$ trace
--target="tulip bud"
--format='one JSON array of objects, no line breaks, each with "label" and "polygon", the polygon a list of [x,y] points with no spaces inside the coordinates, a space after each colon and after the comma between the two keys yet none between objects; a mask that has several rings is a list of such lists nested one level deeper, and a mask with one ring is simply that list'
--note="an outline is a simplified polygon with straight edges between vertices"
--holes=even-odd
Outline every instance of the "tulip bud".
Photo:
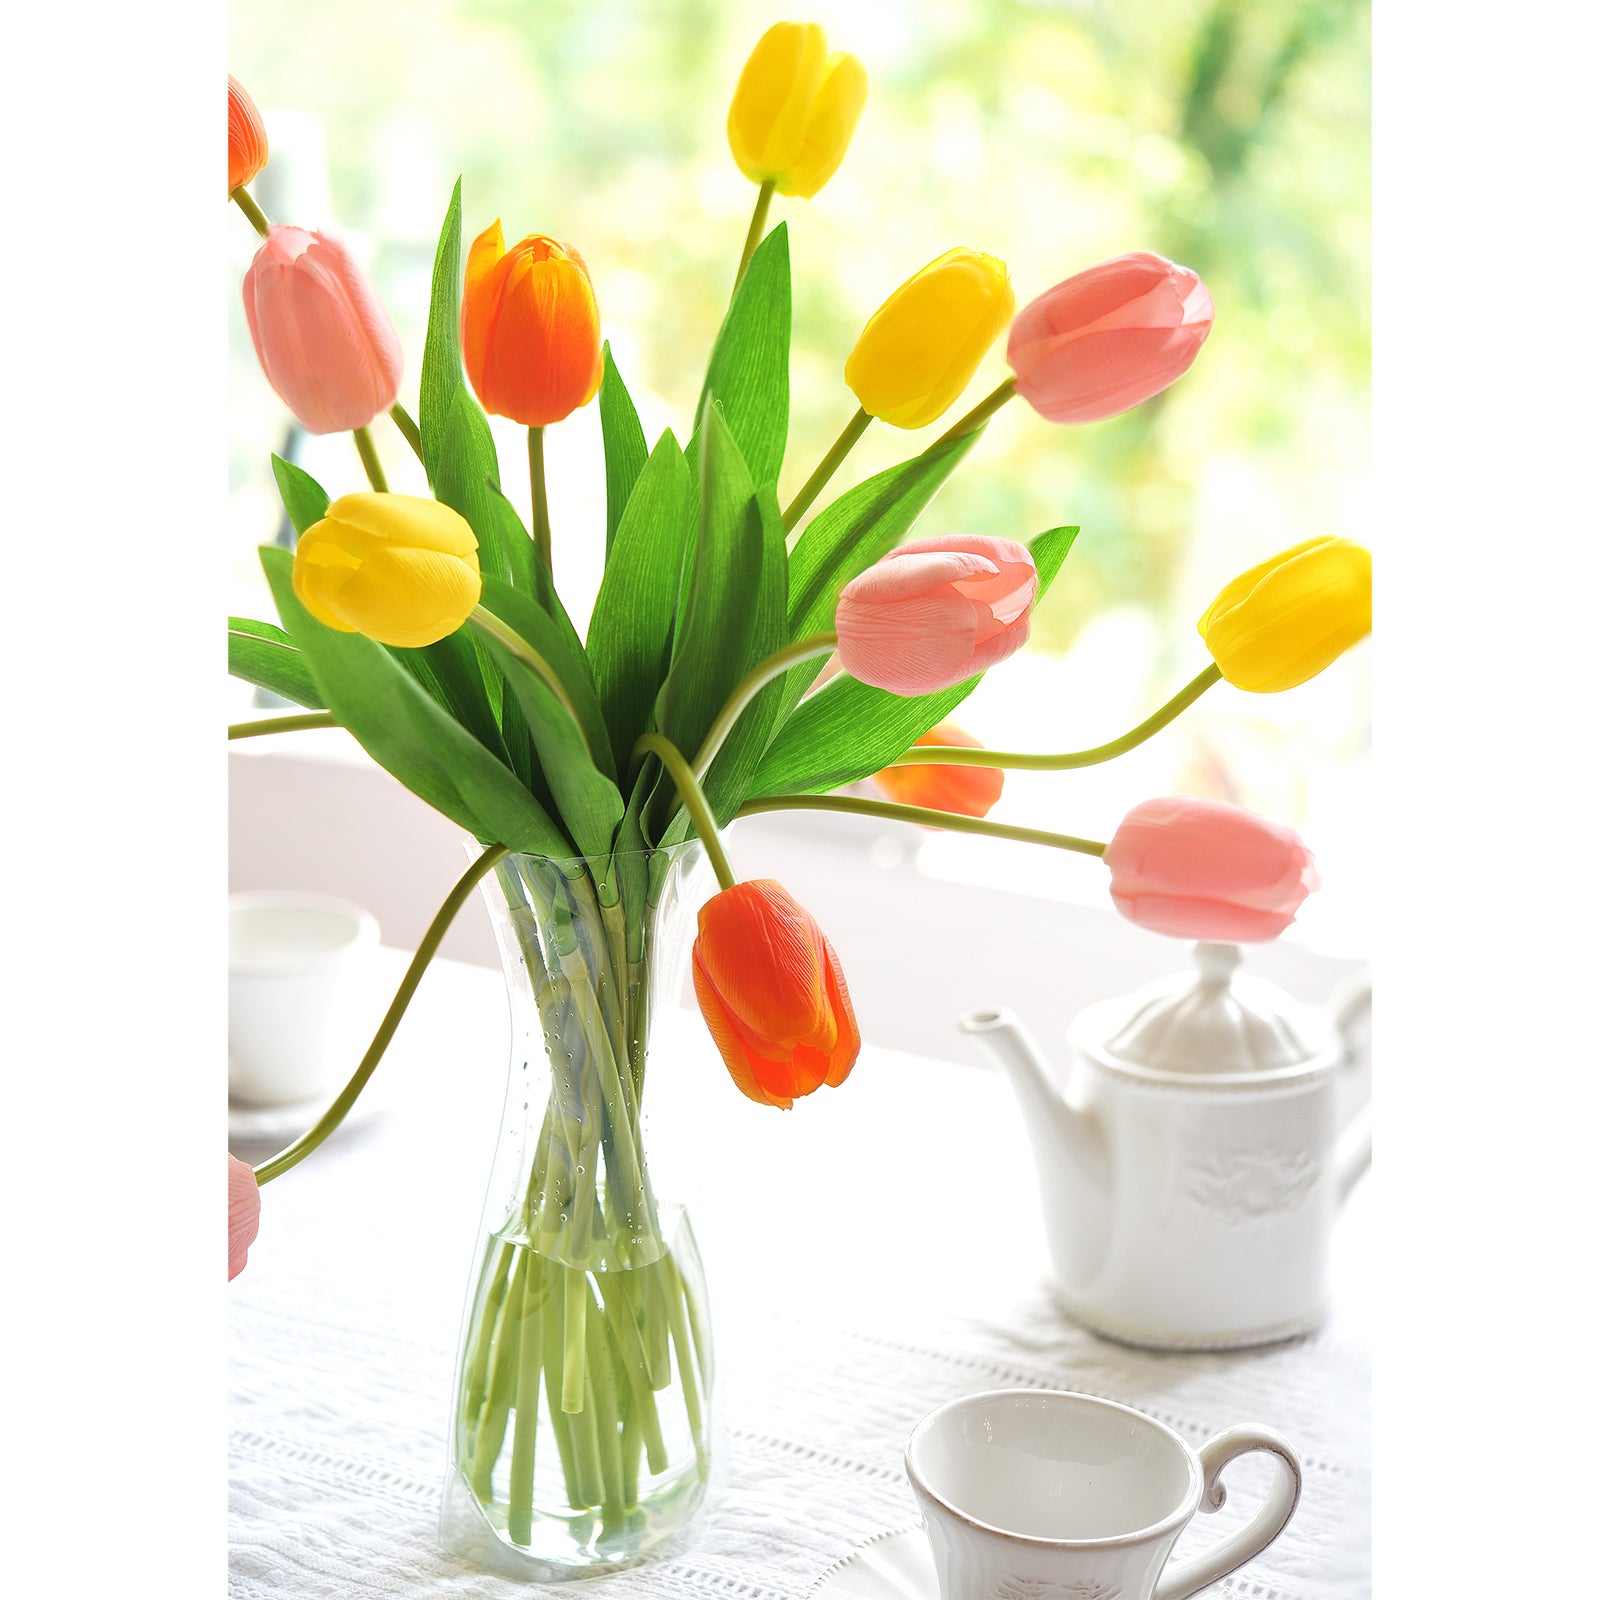
[{"label": "tulip bud", "polygon": [[268,161],[268,147],[264,125],[252,98],[230,73],[228,80],[228,171],[229,193],[250,182]]},{"label": "tulip bud", "polygon": [[840,593],[835,622],[841,666],[861,681],[902,696],[921,695],[953,686],[1003,660],[1026,642],[1038,586],[1037,570],[1027,547],[1013,541],[981,536],[956,536],[916,542],[894,551],[849,583]]},{"label": "tulip bud", "polygon": [[498,220],[475,239],[466,264],[461,323],[464,362],[470,382],[485,410],[535,428],[558,422],[594,398],[599,386],[602,367],[599,314],[587,267],[574,247],[540,234],[528,235],[507,252]]},{"label": "tulip bud", "polygon": [[1218,942],[1258,942],[1278,937],[1291,922],[1305,897],[1320,885],[1312,854],[1294,830],[1223,802],[1189,797],[1170,797],[1144,801],[1129,812],[1106,847],[1103,858],[1112,875],[1111,894],[1119,913],[1148,930],[1175,937]]},{"label": "tulip bud", "polygon": [[895,291],[866,324],[845,365],[845,380],[867,414],[904,429],[920,428],[936,420],[966,388],[982,359],[1011,316],[1015,302],[1005,263],[975,250],[957,247],[936,258]]},{"label": "tulip bud", "polygon": [[362,428],[396,403],[402,369],[399,336],[371,283],[346,246],[335,237],[274,224],[256,254],[243,282],[244,307],[253,344],[267,381],[310,433],[324,434]]},{"label": "tulip bud", "polygon": [[866,71],[855,57],[842,53],[828,54],[824,29],[816,24],[777,23],[761,37],[742,71],[730,109],[727,126],[730,146],[739,168],[755,183],[772,182],[779,193],[807,198],[814,196],[840,166],[864,104],[867,88]]},{"label": "tulip bud", "polygon": [[1343,537],[1323,536],[1300,543],[1239,575],[1221,590],[1197,626],[1225,679],[1239,688],[1255,692],[1277,692],[1307,681],[1371,631],[1371,556],[1368,550]]},{"label": "tulip bud", "polygon": [[243,1269],[247,1262],[248,1249],[257,1236],[259,1225],[260,1199],[259,1185],[251,1167],[229,1153],[228,1162],[229,1281],[235,1278]]},{"label": "tulip bud", "polygon": [[1109,418],[1138,405],[1171,385],[1189,369],[1212,326],[1213,301],[1196,273],[1148,252],[1135,252],[1104,261],[1043,293],[1019,313],[1010,332],[1006,356],[1016,375],[1016,390],[1046,419],[1062,423],[1081,423]]},{"label": "tulip bud", "polygon": [[[1005,777],[1001,769],[964,765],[895,765],[875,773],[874,782],[891,801],[979,818],[985,817],[1001,796]],[[945,722],[919,737],[912,746],[956,746],[980,750],[984,746],[954,723]]]},{"label": "tulip bud", "polygon": [[752,1100],[786,1109],[824,1084],[834,1088],[844,1081],[859,1054],[860,1036],[837,954],[813,918],[774,880],[751,880],[722,891],[701,907],[692,958],[695,993],[709,1029],[737,1087]]},{"label": "tulip bud", "polygon": [[434,500],[391,493],[351,493],[330,503],[325,517],[300,535],[291,576],[295,595],[316,620],[339,632],[358,632],[384,645],[420,649],[459,629],[476,606],[482,593],[475,534],[467,521],[452,508]]}]

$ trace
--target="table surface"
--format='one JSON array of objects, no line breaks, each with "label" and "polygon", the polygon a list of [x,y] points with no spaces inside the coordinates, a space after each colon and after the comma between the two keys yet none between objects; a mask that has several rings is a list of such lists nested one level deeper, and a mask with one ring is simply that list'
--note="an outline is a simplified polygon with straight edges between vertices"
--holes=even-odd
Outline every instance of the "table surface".
[{"label": "table surface", "polygon": [[[979,1064],[932,1060],[869,1046],[844,1087],[821,1091],[785,1114],[756,1106],[735,1092],[696,1016],[673,1017],[685,1047],[657,1054],[646,1125],[658,1194],[688,1204],[706,1268],[716,1349],[721,1472],[686,1552],[579,1588],[607,1600],[800,1600],[865,1538],[918,1520],[900,1460],[906,1434],[921,1415],[947,1399],[988,1387],[1026,1385],[1076,1389],[1140,1407],[1195,1443],[1238,1422],[1267,1423],[1290,1437],[1305,1465],[1305,1494],[1291,1527],[1265,1555],[1206,1593],[1246,1600],[1353,1600],[1370,1594],[1368,1306],[1363,1244],[1373,1225],[1367,1183],[1357,1184],[1335,1235],[1335,1314],[1313,1338],[1257,1351],[1196,1355],[1136,1351],[1104,1342],[1066,1321],[1053,1302],[1035,1182],[1019,1113],[1002,1076]],[[306,1162],[264,1189],[260,1236],[231,1292],[231,1594],[235,1600],[412,1595],[499,1597],[573,1593],[471,1572],[439,1551],[435,1537],[454,1353],[504,1090],[510,1025],[497,972],[436,960],[365,1097],[373,1102]],[[1251,1512],[1266,1466],[1248,1457],[1229,1470],[1229,1504],[1190,1526],[1176,1553],[1203,1548]],[[405,956],[385,949],[371,983],[374,1023],[398,980]],[[235,1154],[259,1161],[268,1151],[235,1143]]]}]

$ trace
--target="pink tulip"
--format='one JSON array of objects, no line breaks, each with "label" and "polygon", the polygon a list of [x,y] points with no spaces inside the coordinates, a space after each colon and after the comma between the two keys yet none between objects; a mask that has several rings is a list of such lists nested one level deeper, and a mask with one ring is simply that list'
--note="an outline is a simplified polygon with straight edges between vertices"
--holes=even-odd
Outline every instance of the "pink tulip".
[{"label": "pink tulip", "polygon": [[843,668],[857,679],[901,696],[915,696],[947,688],[981,672],[1013,653],[1027,640],[1039,579],[1027,547],[1010,540],[979,536],[955,536],[916,542],[894,551],[845,586],[837,606],[835,626],[839,636],[839,658]]},{"label": "pink tulip", "polygon": [[237,1276],[246,1265],[248,1248],[256,1239],[259,1223],[260,1201],[259,1187],[251,1166],[228,1154],[229,1281]]},{"label": "pink tulip", "polygon": [[1213,303],[1197,274],[1149,252],[1135,252],[1103,261],[1040,295],[1016,316],[1008,338],[1007,358],[1016,375],[1016,390],[1046,419],[1061,423],[1091,422],[1117,415],[1163,391],[1189,369],[1213,324]]},{"label": "pink tulip", "polygon": [[399,337],[374,288],[346,246],[336,238],[294,227],[273,225],[242,283],[245,309],[255,351],[269,383],[309,432],[321,435],[365,426],[397,400],[402,367]]},{"label": "pink tulip", "polygon": [[1189,797],[1169,797],[1143,801],[1127,814],[1103,854],[1112,875],[1111,894],[1118,911],[1138,925],[1173,937],[1220,942],[1257,942],[1275,938],[1291,923],[1305,897],[1320,885],[1311,852],[1294,830],[1223,802]]}]

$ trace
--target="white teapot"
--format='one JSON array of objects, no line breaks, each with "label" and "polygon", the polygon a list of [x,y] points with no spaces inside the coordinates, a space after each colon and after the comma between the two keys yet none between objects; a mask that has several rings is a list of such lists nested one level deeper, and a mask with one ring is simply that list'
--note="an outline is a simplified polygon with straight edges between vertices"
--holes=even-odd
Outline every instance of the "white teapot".
[{"label": "white teapot", "polygon": [[1370,1111],[1366,1103],[1343,1129],[1338,1124],[1338,1079],[1356,1055],[1351,1036],[1371,1004],[1366,980],[1343,991],[1329,1013],[1299,1004],[1269,982],[1236,972],[1242,956],[1234,944],[1196,944],[1197,969],[1082,1011],[1067,1031],[1074,1063],[1062,1090],[1024,1025],[1006,1010],[970,1012],[960,1023],[1009,1074],[1031,1135],[1053,1264],[1066,1311],[1093,1331],[1123,1342],[1158,1348],[1223,1349],[1267,1343],[1311,1332],[1327,1315],[1330,1233],[1341,1202],[1370,1160]]}]

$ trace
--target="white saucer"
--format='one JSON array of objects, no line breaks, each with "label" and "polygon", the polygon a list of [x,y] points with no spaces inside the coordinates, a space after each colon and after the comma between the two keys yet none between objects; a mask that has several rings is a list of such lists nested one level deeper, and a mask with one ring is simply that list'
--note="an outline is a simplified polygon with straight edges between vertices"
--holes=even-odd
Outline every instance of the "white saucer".
[{"label": "white saucer", "polygon": [[924,1529],[920,1521],[912,1527],[873,1536],[858,1547],[849,1557],[827,1570],[808,1593],[807,1600],[936,1600],[938,1590],[937,1579]]},{"label": "white saucer", "polygon": [[[228,1101],[228,1144],[271,1145],[281,1149],[312,1127],[327,1109],[340,1090],[341,1084],[325,1094],[307,1100],[264,1106]],[[331,1137],[335,1137],[347,1127],[364,1120],[382,1107],[373,1083],[369,1083]]]}]

